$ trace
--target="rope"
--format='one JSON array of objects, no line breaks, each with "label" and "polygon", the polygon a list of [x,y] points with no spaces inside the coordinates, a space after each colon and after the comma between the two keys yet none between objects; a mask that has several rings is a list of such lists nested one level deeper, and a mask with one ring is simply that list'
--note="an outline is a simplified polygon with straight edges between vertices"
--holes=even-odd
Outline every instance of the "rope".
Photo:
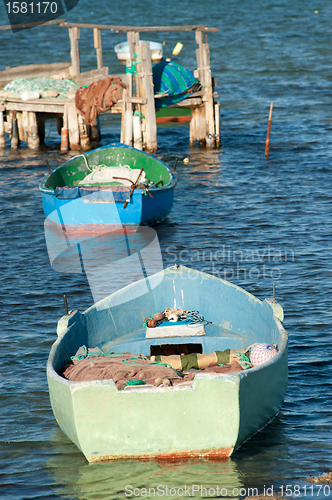
[{"label": "rope", "polygon": [[128,364],[130,365],[135,364],[139,365],[140,363],[133,361],[137,359],[143,360],[147,359],[145,357],[140,355],[140,356],[135,357],[133,358],[129,358],[126,360],[122,360],[123,363]]},{"label": "rope", "polygon": [[[165,318],[155,322],[158,327],[162,322],[166,320],[172,322],[176,322],[176,318],[173,317],[177,317],[177,320],[181,322],[182,321],[189,325],[201,324],[205,325],[207,324],[211,324],[212,322],[205,320],[203,316],[197,311],[190,311],[178,309],[173,309],[169,307],[164,310]],[[153,313],[150,317],[146,318],[143,324],[143,328],[148,328],[148,321],[153,320],[153,315],[157,313]]]},{"label": "rope", "polygon": [[76,356],[72,356],[69,358],[73,361],[80,361],[83,359],[89,359],[92,357],[98,357],[106,355],[102,350],[97,347],[96,348],[99,352],[97,353],[89,352],[85,345],[84,345],[79,348],[83,350],[83,353],[80,353]]},{"label": "rope", "polygon": [[130,386],[141,385],[145,385],[146,383],[145,381],[141,380],[128,380],[126,383],[126,384],[121,390],[125,389],[125,387]]},{"label": "rope", "polygon": [[250,360],[245,353],[236,352],[232,357],[236,359],[243,369],[248,369],[252,367]]},{"label": "rope", "polygon": [[82,153],[82,154],[71,157],[71,160],[74,160],[72,159],[78,158],[82,156],[84,158],[87,169],[91,172],[92,171],[89,166],[87,160],[86,156]]},{"label": "rope", "polygon": [[172,369],[172,366],[170,364],[166,363],[164,363],[156,361],[157,362],[152,362],[147,364],[150,365],[158,365],[167,367]]}]

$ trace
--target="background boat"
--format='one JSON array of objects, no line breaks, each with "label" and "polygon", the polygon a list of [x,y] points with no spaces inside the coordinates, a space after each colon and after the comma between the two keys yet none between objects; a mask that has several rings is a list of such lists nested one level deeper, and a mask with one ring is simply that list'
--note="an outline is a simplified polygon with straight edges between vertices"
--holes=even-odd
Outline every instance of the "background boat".
[{"label": "background boat", "polygon": [[[173,193],[176,182],[176,174],[170,170],[165,163],[153,156],[131,147],[119,143],[115,143],[77,156],[62,164],[44,178],[40,185],[45,216],[57,226],[66,227],[67,231],[77,231],[100,230],[111,231],[115,229],[120,229],[124,226],[131,228],[141,225],[155,224],[165,219],[171,211],[173,203]],[[110,182],[103,180],[95,181],[98,174],[106,171],[103,167],[114,167],[119,169],[119,178]],[[130,167],[133,181],[123,182],[130,175],[119,168]]]},{"label": "background boat", "polygon": [[[210,275],[181,266],[166,270],[132,284],[107,297],[81,314],[77,311],[61,319],[58,339],[52,347],[47,366],[47,372],[51,402],[54,414],[62,430],[76,445],[90,462],[122,458],[143,458],[228,457],[246,440],[266,424],[281,408],[287,388],[288,369],[287,356],[288,336],[279,319],[283,319],[282,309],[278,304],[266,300],[262,302],[239,287]],[[227,349],[242,350],[257,342],[278,345],[279,352],[264,364],[232,373],[199,372],[192,381],[176,384],[171,387],[157,386],[132,386],[119,391],[113,379],[79,381],[66,379],[59,374],[82,345],[99,349],[104,353],[132,353],[133,359],[140,355],[149,356],[160,353],[177,354],[181,352],[209,354]],[[167,307],[198,311],[209,323],[198,333],[193,333],[193,325],[187,327],[186,333],[179,333],[179,324],[171,326],[172,333],[161,336],[159,328],[150,328],[148,333],[142,322],[155,311],[163,311]]]}]

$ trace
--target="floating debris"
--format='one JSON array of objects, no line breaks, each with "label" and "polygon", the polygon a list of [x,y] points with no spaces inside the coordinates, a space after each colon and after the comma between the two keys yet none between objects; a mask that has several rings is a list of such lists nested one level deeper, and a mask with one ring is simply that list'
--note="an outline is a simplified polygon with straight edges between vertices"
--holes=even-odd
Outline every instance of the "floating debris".
[{"label": "floating debris", "polygon": [[312,483],[319,483],[332,484],[332,470],[331,472],[325,473],[320,476],[314,477],[309,476],[311,477],[306,478],[306,481]]}]

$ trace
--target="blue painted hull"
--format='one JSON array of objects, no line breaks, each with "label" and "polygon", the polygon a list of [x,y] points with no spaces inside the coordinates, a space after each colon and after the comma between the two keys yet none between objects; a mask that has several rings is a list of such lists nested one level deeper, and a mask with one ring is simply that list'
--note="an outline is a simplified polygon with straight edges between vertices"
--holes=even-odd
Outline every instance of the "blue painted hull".
[{"label": "blue painted hull", "polygon": [[[125,201],[129,199],[129,188],[125,189],[118,186],[113,186],[87,189],[77,186],[67,190],[62,189],[60,193],[54,186],[49,187],[51,176],[57,175],[59,179],[62,170],[70,171],[73,160],[77,161],[77,157],[60,166],[53,172],[45,177],[40,186],[44,213],[49,220],[57,225],[68,228],[85,228],[102,227],[107,230],[124,226],[152,225],[165,219],[171,211],[173,204],[174,188],[176,184],[176,174],[170,171],[166,164],[148,154],[121,144],[114,144],[89,152],[80,159],[84,167],[85,161],[89,161],[89,157],[95,158],[97,153],[103,157],[111,152],[114,158],[115,152],[120,159],[122,150],[139,158],[144,169],[144,161],[155,162],[157,169],[162,169],[169,176],[169,181],[166,185],[149,188],[152,197],[143,189],[135,189],[127,206],[124,206]],[[75,164],[75,169],[79,168]]]}]

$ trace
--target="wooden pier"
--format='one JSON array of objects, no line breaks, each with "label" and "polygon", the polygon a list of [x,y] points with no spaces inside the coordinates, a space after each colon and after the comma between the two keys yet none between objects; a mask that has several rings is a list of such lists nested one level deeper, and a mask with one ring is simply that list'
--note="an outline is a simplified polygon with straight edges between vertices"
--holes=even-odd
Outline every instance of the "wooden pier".
[{"label": "wooden pier", "polygon": [[[201,89],[171,107],[191,109],[190,130],[190,145],[197,143],[201,146],[220,147],[219,104],[216,100],[215,81],[211,75],[209,45],[207,37],[209,32],[217,32],[217,28],[209,28],[205,25],[162,27],[134,27],[73,23],[66,23],[63,19],[44,24],[57,24],[59,28],[67,28],[69,32],[71,62],[46,65],[32,65],[13,68],[0,72],[0,88],[11,80],[20,77],[26,78],[39,76],[58,75],[58,77],[69,78],[81,85],[87,85],[105,78],[109,75],[109,68],[103,65],[101,34],[102,30],[126,33],[129,45],[130,59],[127,63],[126,74],[109,76],[120,77],[126,86],[121,99],[109,109],[106,113],[121,113],[121,125],[120,142],[153,153],[157,152],[157,132],[155,102],[156,95],[153,88],[151,55],[149,42],[140,41],[140,33],[168,31],[190,31],[195,33],[197,69],[193,72],[201,85]],[[10,95],[0,97],[0,148],[6,148],[5,132],[10,134],[12,148],[17,148],[20,141],[27,142],[30,149],[37,149],[45,140],[45,120],[55,119],[61,139],[61,151],[90,149],[91,143],[100,139],[99,119],[91,126],[86,125],[84,117],[75,106],[75,97],[69,95],[67,99],[45,98],[22,101],[20,95]],[[83,29],[92,30],[98,68],[81,73],[79,45],[80,34]],[[5,26],[0,29],[11,29],[11,26]]]}]

